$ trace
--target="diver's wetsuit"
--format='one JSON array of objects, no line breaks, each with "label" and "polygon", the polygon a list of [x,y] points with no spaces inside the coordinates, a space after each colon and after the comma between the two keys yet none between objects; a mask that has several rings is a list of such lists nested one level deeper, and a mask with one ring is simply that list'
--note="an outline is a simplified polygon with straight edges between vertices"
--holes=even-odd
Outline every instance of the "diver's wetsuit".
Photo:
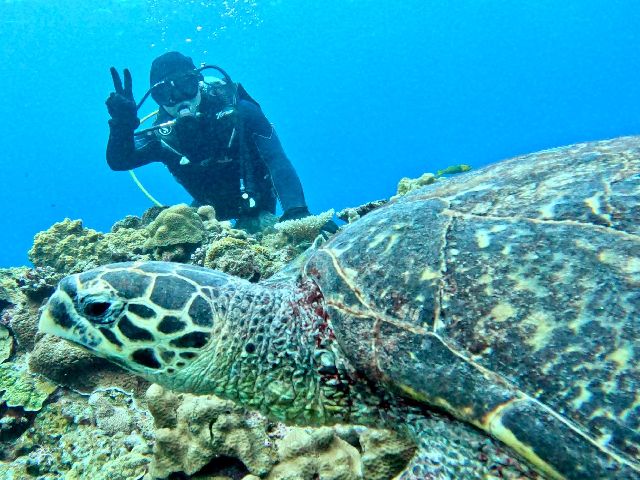
[{"label": "diver's wetsuit", "polygon": [[[164,163],[175,177],[194,199],[196,205],[213,205],[218,219],[223,220],[248,216],[263,211],[275,213],[276,194],[285,212],[292,209],[307,209],[301,184],[296,172],[285,154],[274,129],[262,112],[258,104],[250,99],[239,98],[235,109],[231,109],[205,87],[201,89],[202,99],[198,109],[199,117],[191,124],[179,122],[170,129],[163,129],[135,138],[130,128],[122,128],[115,121],[110,121],[110,134],[107,149],[107,161],[112,170],[128,170],[156,161]],[[241,178],[247,192],[256,202],[255,207],[247,210],[247,202],[241,198]],[[156,124],[162,123],[172,119],[161,107]]]}]

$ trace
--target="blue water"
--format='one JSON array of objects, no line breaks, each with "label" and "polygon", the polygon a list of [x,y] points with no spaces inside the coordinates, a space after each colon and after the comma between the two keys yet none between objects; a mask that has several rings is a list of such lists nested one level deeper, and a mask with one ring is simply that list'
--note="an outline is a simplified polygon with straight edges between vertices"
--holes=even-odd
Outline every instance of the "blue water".
[{"label": "blue water", "polygon": [[[179,50],[195,60],[221,65],[257,99],[278,131],[286,151],[300,175],[311,211],[318,213],[331,207],[338,209],[394,194],[397,180],[463,162],[479,166],[511,156],[555,146],[640,132],[640,4],[635,0],[480,0],[407,0],[395,2],[373,0],[171,1],[0,0],[0,186],[0,266],[25,265],[34,234],[67,217],[83,219],[85,226],[102,231],[127,214],[141,214],[150,204],[124,172],[112,172],[106,164],[104,152],[108,133],[105,100],[112,88],[108,67],[131,68],[137,100],[148,89],[148,70],[152,59],[168,50]],[[164,204],[191,201],[162,166],[152,165],[137,170],[142,183]]]}]

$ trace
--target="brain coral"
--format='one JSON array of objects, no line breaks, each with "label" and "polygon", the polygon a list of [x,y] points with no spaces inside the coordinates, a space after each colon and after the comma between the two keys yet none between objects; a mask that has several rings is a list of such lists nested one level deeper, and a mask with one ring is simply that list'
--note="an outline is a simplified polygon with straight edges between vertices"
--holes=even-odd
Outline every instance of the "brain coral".
[{"label": "brain coral", "polygon": [[199,244],[204,240],[206,229],[202,219],[197,213],[196,210],[184,204],[178,204],[162,211],[150,225],[148,225],[147,230],[149,236],[144,245],[145,250],[161,249],[174,246],[188,244]]},{"label": "brain coral", "polygon": [[214,396],[198,396],[186,394],[177,395],[152,384],[147,393],[148,406],[153,416],[156,429],[156,444],[154,448],[154,458],[150,471],[153,477],[164,478],[172,474],[183,473],[193,475],[211,462],[213,458],[224,457],[239,460],[249,472],[262,477],[269,472],[276,459],[265,431],[265,426],[252,420],[244,410],[231,402],[220,399]]},{"label": "brain coral", "polygon": [[267,480],[291,480],[320,478],[326,480],[359,480],[363,478],[361,469],[360,456],[357,449],[338,437],[331,427],[322,427],[317,429],[303,428],[291,428],[284,437],[278,443],[279,464],[274,467]]}]

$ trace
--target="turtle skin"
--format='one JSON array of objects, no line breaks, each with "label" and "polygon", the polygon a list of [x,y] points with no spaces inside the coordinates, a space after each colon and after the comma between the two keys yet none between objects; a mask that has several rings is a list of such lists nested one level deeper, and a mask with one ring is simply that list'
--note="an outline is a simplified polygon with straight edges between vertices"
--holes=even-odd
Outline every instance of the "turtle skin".
[{"label": "turtle skin", "polygon": [[512,159],[417,190],[366,215],[318,250],[305,265],[305,274],[320,285],[337,340],[359,370],[398,393],[444,410],[503,441],[549,476],[557,478],[638,478],[640,436],[640,371],[638,367],[640,312],[640,137],[628,137],[559,148]]}]

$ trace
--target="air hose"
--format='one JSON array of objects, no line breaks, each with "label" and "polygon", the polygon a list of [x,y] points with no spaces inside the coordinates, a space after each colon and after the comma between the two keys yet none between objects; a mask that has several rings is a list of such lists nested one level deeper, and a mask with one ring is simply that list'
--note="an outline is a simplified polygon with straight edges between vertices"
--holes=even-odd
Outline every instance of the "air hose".
[{"label": "air hose", "polygon": [[[129,173],[134,182],[146,197],[154,204],[159,207],[163,207],[163,205],[150,194],[141,183],[135,174],[133,170],[129,170]],[[141,119],[140,122],[141,125],[150,118],[154,117],[158,114],[158,110],[155,110]]]}]

